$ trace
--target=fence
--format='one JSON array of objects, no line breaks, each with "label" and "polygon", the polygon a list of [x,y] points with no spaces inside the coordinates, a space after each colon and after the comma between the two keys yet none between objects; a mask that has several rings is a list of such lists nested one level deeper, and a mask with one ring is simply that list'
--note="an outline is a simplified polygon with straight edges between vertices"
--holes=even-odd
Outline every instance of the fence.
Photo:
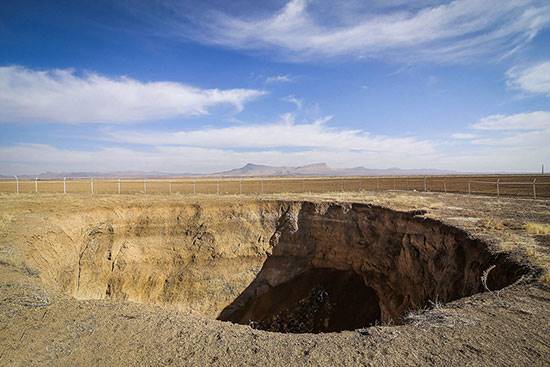
[{"label": "fence", "polygon": [[447,176],[331,177],[254,178],[207,178],[125,179],[97,178],[29,179],[20,179],[16,176],[12,179],[0,179],[0,192],[9,193],[66,193],[113,194],[214,194],[220,195],[235,194],[309,193],[374,191],[395,190],[475,194],[501,196],[512,196],[538,198],[550,198],[550,175],[486,175],[482,176],[462,175]]}]

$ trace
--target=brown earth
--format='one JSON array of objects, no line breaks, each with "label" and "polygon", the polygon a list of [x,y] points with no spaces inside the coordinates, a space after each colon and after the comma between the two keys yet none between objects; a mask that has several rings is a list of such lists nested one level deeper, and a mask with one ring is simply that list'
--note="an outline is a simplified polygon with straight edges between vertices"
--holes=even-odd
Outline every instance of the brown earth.
[{"label": "brown earth", "polygon": [[530,227],[550,224],[550,203],[546,201],[389,192],[381,194],[352,193],[258,197],[168,196],[59,196],[8,195],[0,197],[0,364],[5,365],[206,365],[381,365],[548,365],[550,361],[549,234],[528,232]]}]

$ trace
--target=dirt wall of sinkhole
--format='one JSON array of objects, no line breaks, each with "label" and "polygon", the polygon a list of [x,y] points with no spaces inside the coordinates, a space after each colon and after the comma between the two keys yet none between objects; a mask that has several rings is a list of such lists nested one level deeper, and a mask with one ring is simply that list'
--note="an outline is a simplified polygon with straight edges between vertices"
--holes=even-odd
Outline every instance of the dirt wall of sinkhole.
[{"label": "dirt wall of sinkhole", "polygon": [[165,203],[121,208],[100,208],[67,216],[38,217],[33,233],[26,233],[25,257],[29,265],[39,270],[42,280],[79,299],[105,299],[164,305],[186,311],[269,330],[287,332],[317,332],[345,330],[369,325],[379,321],[398,321],[406,312],[427,306],[430,301],[446,302],[482,291],[481,277],[484,270],[495,264],[487,283],[492,290],[514,282],[525,270],[505,256],[491,253],[487,245],[461,230],[413,212],[401,212],[366,204],[296,202],[284,201],[257,201],[244,203],[218,202],[171,205]]}]

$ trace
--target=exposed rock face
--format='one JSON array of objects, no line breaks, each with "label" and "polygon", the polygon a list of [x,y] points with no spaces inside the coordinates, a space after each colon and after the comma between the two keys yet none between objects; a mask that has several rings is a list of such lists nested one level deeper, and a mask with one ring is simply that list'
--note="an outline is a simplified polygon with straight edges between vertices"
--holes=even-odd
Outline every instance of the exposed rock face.
[{"label": "exposed rock face", "polygon": [[27,258],[32,265],[40,269],[43,280],[80,299],[108,299],[170,305],[180,309],[273,331],[290,332],[323,332],[359,328],[380,321],[399,320],[407,311],[424,307],[431,301],[445,302],[482,291],[481,273],[492,265],[497,265],[489,275],[488,284],[491,289],[498,289],[514,281],[524,272],[520,266],[490,252],[485,244],[469,237],[460,230],[424,217],[363,204],[342,204],[260,201],[246,204],[223,203],[205,205],[129,207],[114,211],[104,210],[76,214],[71,218],[52,218],[44,222],[40,234],[28,234]]}]

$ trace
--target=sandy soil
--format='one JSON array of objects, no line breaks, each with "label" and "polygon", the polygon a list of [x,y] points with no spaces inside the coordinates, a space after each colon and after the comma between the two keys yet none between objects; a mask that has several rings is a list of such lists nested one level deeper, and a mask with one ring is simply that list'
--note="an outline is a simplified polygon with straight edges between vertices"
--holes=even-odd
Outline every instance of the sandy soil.
[{"label": "sandy soil", "polygon": [[[275,195],[261,200],[300,200],[356,202],[371,203],[402,211],[417,211],[421,215],[455,226],[488,243],[493,252],[509,251],[517,261],[530,266],[535,274],[497,292],[485,292],[445,304],[435,303],[428,309],[412,313],[401,326],[388,324],[358,330],[319,334],[285,334],[262,331],[201,316],[188,310],[168,306],[130,302],[121,300],[77,299],[69,291],[71,282],[59,283],[60,274],[49,274],[38,258],[30,258],[28,249],[41,241],[45,243],[56,228],[44,231],[43,218],[60,225],[78,224],[80,213],[117,212],[122,207],[135,208],[166,204],[171,206],[216,203],[247,206],[258,197],[172,196],[58,196],[7,195],[0,197],[0,364],[5,365],[228,365],[386,365],[390,366],[423,365],[461,366],[466,365],[544,366],[550,365],[550,242],[544,226],[550,224],[550,201],[541,201],[469,196],[392,192],[380,194],[369,193],[306,195]],[[530,228],[543,228],[537,232]]]}]

